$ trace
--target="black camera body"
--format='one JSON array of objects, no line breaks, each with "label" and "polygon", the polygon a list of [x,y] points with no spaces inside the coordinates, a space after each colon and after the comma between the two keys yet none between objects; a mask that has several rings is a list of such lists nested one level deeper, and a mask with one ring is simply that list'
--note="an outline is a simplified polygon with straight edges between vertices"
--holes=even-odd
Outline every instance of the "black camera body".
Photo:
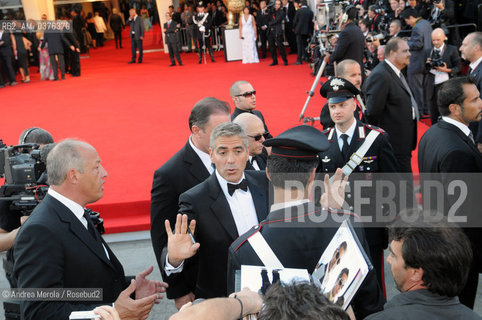
[{"label": "black camera body", "polygon": [[427,63],[427,67],[428,69],[432,69],[436,67],[442,67],[444,64],[441,55],[438,51],[433,50],[430,62]]},{"label": "black camera body", "polygon": [[21,211],[23,215],[29,215],[46,194],[48,187],[46,184],[46,165],[41,155],[41,151],[38,144],[27,144],[7,147],[0,139],[0,176],[5,177],[5,184],[0,187],[0,200],[13,201],[9,209]]}]

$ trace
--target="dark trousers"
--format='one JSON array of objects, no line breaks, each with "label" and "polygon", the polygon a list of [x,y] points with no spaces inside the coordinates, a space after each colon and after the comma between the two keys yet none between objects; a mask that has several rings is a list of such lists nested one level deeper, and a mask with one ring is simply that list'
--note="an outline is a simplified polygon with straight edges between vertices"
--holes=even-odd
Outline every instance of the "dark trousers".
[{"label": "dark trousers", "polygon": [[114,31],[114,35],[115,39],[116,48],[120,47],[121,49],[122,47],[122,43],[121,30],[117,31]]},{"label": "dark trousers", "polygon": [[292,24],[291,22],[287,22],[286,24],[285,22],[285,31],[284,29],[286,40],[288,41],[290,49],[290,53],[296,53],[297,51],[296,38],[294,33],[292,30]]},{"label": "dark trousers", "polygon": [[192,43],[194,43],[195,49],[196,50],[198,50],[198,44],[196,38],[196,31],[195,26],[189,26],[188,25],[186,34],[187,48],[188,46],[187,51],[192,51]]},{"label": "dark trousers", "polygon": [[97,42],[96,44],[99,48],[99,46],[102,47],[105,45],[103,44],[104,38],[104,33],[96,33],[96,38]]},{"label": "dark trousers", "polygon": [[72,76],[79,76],[81,75],[80,66],[80,56],[79,52],[75,51],[70,51],[70,68],[71,66],[70,72]]},{"label": "dark trousers", "polygon": [[168,46],[168,50],[171,63],[171,64],[175,64],[175,59],[173,58],[176,58],[180,66],[182,63],[179,53],[178,44],[177,42],[172,43],[168,42],[167,44]]},{"label": "dark trousers", "polygon": [[24,71],[25,76],[29,76],[28,59],[28,54],[25,50],[25,52],[18,52],[17,56],[18,60],[18,65],[20,69],[21,67]]},{"label": "dark trousers", "polygon": [[437,99],[438,91],[439,91],[442,84],[443,83],[435,85],[433,82],[434,81],[434,77],[430,75],[429,75],[425,78],[427,78],[426,84],[424,87],[425,89],[426,101],[430,114],[431,124],[433,125],[437,122],[440,115],[439,109],[438,108]]},{"label": "dark trousers", "polygon": [[410,88],[412,92],[414,98],[417,103],[419,112],[421,116],[425,114],[428,114],[428,110],[425,105],[424,102],[424,90],[423,92],[424,85],[423,87],[424,81],[424,74],[422,73],[413,73],[415,74],[408,73],[407,76],[407,81]]},{"label": "dark trousers", "polygon": [[207,53],[208,51],[211,57],[211,60],[214,60],[212,44],[211,43],[211,36],[207,37],[204,37],[204,41],[203,39],[203,35],[200,35],[198,38],[198,43],[199,51],[198,53],[200,62],[202,58],[203,48],[203,43]]},{"label": "dark trousers", "polygon": [[263,30],[260,28],[258,33],[260,42],[261,42],[261,58],[266,58],[267,54],[267,45],[268,39],[267,34],[267,30]]},{"label": "dark trousers", "polygon": [[142,40],[136,40],[133,38],[131,38],[131,46],[132,56],[131,61],[134,62],[136,61],[136,52],[138,48],[139,52],[138,62],[142,62],[143,57],[143,53]]},{"label": "dark trousers", "polygon": [[305,49],[307,44],[308,36],[309,35],[304,35],[298,34],[296,35],[297,51],[297,62],[302,62],[302,60],[308,60],[308,57]]},{"label": "dark trousers", "polygon": [[274,32],[270,32],[268,37],[269,41],[270,54],[271,54],[273,61],[273,63],[278,63],[276,48],[277,47],[284,62],[287,62],[286,54],[283,42],[283,37],[280,33],[280,35],[275,35]]},{"label": "dark trousers", "polygon": [[[49,57],[54,75],[54,79],[56,80],[60,79],[58,77],[58,69],[60,66],[61,76],[63,80],[65,77],[65,68],[64,55],[62,54],[51,54]],[[58,59],[58,63],[57,64],[57,59]]]},{"label": "dark trousers", "polygon": [[6,54],[2,52],[0,52],[0,59],[2,63],[4,73],[5,73],[7,77],[10,82],[14,82],[16,81],[15,72],[13,68],[12,58],[12,54]]}]

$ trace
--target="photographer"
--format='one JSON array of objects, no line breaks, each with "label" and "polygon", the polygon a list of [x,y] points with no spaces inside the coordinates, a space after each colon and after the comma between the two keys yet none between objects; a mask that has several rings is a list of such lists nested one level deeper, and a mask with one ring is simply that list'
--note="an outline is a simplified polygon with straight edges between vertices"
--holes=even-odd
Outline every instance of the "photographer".
[{"label": "photographer", "polygon": [[433,49],[426,49],[426,66],[428,73],[426,77],[425,90],[426,88],[426,102],[429,107],[431,121],[432,125],[436,123],[440,115],[437,103],[437,98],[438,92],[442,84],[451,78],[457,75],[461,70],[461,59],[455,46],[449,45],[444,42],[447,38],[442,28],[438,28],[432,31],[432,37]]},{"label": "photographer", "polygon": [[[3,260],[3,265],[6,275],[6,277],[12,288],[17,287],[16,282],[13,277],[13,250],[10,250],[13,246],[16,237],[20,227],[28,218],[20,208],[12,207],[13,201],[11,200],[0,200],[0,251],[7,251],[6,255]],[[32,127],[22,132],[19,139],[19,145],[34,143],[39,145],[39,148],[43,148],[46,145],[53,143],[54,141],[50,133],[43,129],[35,127]],[[5,320],[14,319],[19,319],[19,309],[18,304],[4,303],[5,315]],[[0,197],[4,196],[2,191]]]}]

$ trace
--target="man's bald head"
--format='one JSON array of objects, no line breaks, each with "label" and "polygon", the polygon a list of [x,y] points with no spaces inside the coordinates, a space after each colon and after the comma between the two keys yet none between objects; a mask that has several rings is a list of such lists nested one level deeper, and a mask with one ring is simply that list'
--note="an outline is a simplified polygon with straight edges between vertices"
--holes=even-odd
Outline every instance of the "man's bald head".
[{"label": "man's bald head", "polygon": [[[263,147],[262,143],[265,139],[263,135],[265,134],[265,130],[264,125],[260,118],[253,114],[246,112],[238,115],[232,122],[239,124],[245,131],[248,137],[249,145],[248,147],[250,156],[261,154]],[[257,137],[261,136],[258,141],[253,137]]]},{"label": "man's bald head", "polygon": [[361,69],[360,65],[357,61],[350,59],[346,59],[337,64],[336,71],[337,76],[345,79],[351,82],[356,88],[360,90],[362,82]]},{"label": "man's bald head", "polygon": [[444,31],[440,28],[437,28],[433,30],[431,35],[432,41],[433,44],[435,48],[440,48],[446,39],[446,36]]}]

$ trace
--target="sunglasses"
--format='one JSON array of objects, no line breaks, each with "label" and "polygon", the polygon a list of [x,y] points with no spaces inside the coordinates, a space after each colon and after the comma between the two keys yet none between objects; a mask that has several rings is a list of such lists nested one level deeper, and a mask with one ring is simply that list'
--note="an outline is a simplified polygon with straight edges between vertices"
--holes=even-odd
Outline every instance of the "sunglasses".
[{"label": "sunglasses", "polygon": [[263,136],[266,139],[268,139],[269,132],[265,132],[264,134],[259,134],[255,136],[252,136],[248,135],[248,137],[250,137],[254,139],[256,141],[262,140],[261,139]]},{"label": "sunglasses", "polygon": [[235,95],[238,97],[242,96],[246,98],[253,96],[251,95],[256,95],[256,90],[254,90],[252,91],[246,92],[241,94]]}]

